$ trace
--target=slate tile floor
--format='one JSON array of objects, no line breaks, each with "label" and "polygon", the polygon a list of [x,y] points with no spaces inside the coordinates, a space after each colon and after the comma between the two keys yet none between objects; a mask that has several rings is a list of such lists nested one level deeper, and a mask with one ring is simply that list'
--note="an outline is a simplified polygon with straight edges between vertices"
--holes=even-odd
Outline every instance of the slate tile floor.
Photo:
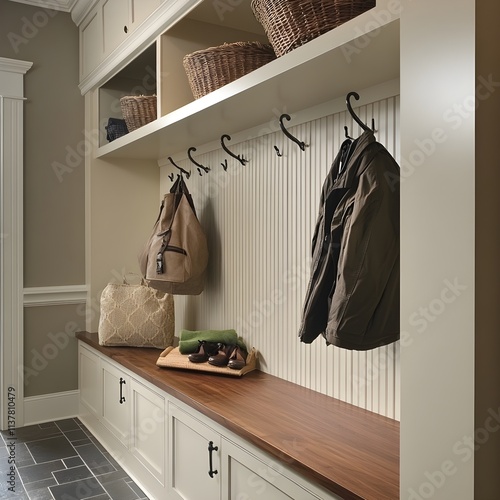
[{"label": "slate tile floor", "polygon": [[15,439],[6,431],[1,432],[0,447],[0,499],[25,500],[128,500],[147,499],[144,493],[131,479],[77,418],[73,418],[15,429]]}]

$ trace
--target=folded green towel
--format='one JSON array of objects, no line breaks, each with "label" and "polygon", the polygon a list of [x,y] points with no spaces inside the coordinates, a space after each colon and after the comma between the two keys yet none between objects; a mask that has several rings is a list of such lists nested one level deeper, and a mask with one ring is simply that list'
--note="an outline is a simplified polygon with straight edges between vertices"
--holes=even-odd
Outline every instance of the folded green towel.
[{"label": "folded green towel", "polygon": [[179,352],[182,354],[188,354],[198,351],[199,341],[203,340],[211,342],[230,344],[236,344],[246,350],[246,346],[242,339],[238,338],[238,334],[234,329],[224,330],[206,330],[192,331],[182,329],[179,334]]}]

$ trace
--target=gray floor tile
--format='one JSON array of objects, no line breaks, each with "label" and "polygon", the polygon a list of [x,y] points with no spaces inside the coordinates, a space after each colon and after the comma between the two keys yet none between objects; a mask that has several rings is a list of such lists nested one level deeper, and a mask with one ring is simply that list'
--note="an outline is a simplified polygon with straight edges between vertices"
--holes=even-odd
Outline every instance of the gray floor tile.
[{"label": "gray floor tile", "polygon": [[[111,464],[104,456],[98,448],[93,444],[86,444],[75,448],[80,456],[84,461],[89,468],[96,474],[100,473],[111,472],[115,470]],[[99,470],[99,472],[95,472],[95,470]]]},{"label": "gray floor tile", "polygon": [[140,499],[145,499],[147,500],[147,496],[138,485],[131,480],[129,481],[128,482],[129,486],[133,489]]},{"label": "gray floor tile", "polygon": [[53,497],[48,488],[42,488],[32,491],[31,490],[28,494],[30,500],[53,500]]},{"label": "gray floor tile", "polygon": [[84,465],[79,466],[59,471],[52,473],[59,484],[71,482],[88,478],[93,476],[92,472]]},{"label": "gray floor tile", "polygon": [[76,451],[65,436],[62,435],[41,440],[30,442],[26,444],[36,463],[41,463],[71,457],[78,455]]},{"label": "gray floor tile", "polygon": [[65,469],[64,465],[61,460],[56,460],[56,461],[39,464],[32,465],[24,467],[19,467],[18,470],[22,480],[25,484],[28,483],[52,478],[52,472],[58,470]]},{"label": "gray floor tile", "polygon": [[133,490],[125,480],[122,479],[107,483],[103,485],[107,492],[113,500],[136,500],[139,498],[135,491]]},{"label": "gray floor tile", "polygon": [[43,488],[47,489],[50,486],[56,485],[58,483],[57,482],[53,476],[52,477],[33,482],[27,483],[24,485],[26,490],[29,495],[31,491],[35,491]]},{"label": "gray floor tile", "polygon": [[[61,431],[54,423],[51,423],[42,428],[40,425],[33,425],[20,428],[16,429],[16,439],[18,443],[37,440],[59,435],[63,435]],[[2,431],[2,437],[8,440],[9,436],[8,431]]]},{"label": "gray floor tile", "polygon": [[64,431],[64,433],[67,438],[70,442],[73,442],[78,441],[84,439],[88,439],[88,437],[84,432],[84,431],[78,428],[79,429],[68,431]]},{"label": "gray floor tile", "polygon": [[94,477],[87,479],[55,486],[49,488],[55,500],[68,500],[69,498],[77,500],[89,498],[106,493],[102,487],[96,479]]},{"label": "gray floor tile", "polygon": [[76,457],[68,458],[63,460],[64,463],[67,468],[75,467],[84,464],[83,460],[78,456]]},{"label": "gray floor tile", "polygon": [[119,469],[119,470],[105,474],[97,475],[97,478],[102,485],[122,479],[127,480],[131,480],[127,474],[123,469]]},{"label": "gray floor tile", "polygon": [[[16,429],[15,453],[16,459],[15,492],[8,492],[6,481],[0,481],[0,500],[76,500],[89,498],[93,500],[126,500],[147,499],[146,495],[132,480],[109,453],[82,423],[78,418],[74,418]],[[9,448],[5,444],[5,439],[9,440],[8,432],[4,431],[0,440],[0,474],[3,478],[8,469]],[[47,460],[40,463],[35,463],[32,454],[39,460]]]},{"label": "gray floor tile", "polygon": [[64,432],[74,430],[79,430],[80,428],[79,424],[77,420],[73,418],[69,418],[71,419],[67,419],[56,421],[56,425]]}]

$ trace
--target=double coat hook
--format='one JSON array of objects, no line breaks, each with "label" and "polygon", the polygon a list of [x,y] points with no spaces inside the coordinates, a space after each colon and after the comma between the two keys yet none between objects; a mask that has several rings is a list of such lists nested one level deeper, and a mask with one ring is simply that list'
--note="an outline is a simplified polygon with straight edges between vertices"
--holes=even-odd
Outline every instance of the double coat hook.
[{"label": "double coat hook", "polygon": [[[281,115],[279,119],[280,127],[282,131],[285,135],[287,137],[298,145],[302,151],[305,151],[306,144],[295,137],[287,130],[283,122],[283,118],[290,122],[291,118],[290,115],[289,115],[285,113]],[[278,156],[280,156],[279,153]]]},{"label": "double coat hook", "polygon": [[168,159],[172,164],[175,167],[179,170],[180,170],[181,174],[184,174],[188,180],[190,176],[192,174],[176,164],[171,157],[168,157]]},{"label": "double coat hook", "polygon": [[210,167],[206,167],[199,163],[192,157],[191,153],[197,150],[196,149],[195,147],[190,147],[187,152],[188,156],[192,163],[194,163],[197,167],[200,177],[202,174],[202,170],[206,173],[210,172]]},{"label": "double coat hook", "polygon": [[[372,119],[372,125],[371,129],[357,116],[352,107],[350,100],[353,96],[357,100],[361,99],[357,92],[352,91],[347,94],[346,99],[346,105],[349,112],[352,117],[356,122],[361,127],[363,131],[371,131],[375,132],[375,125],[373,117]],[[347,128],[345,126],[346,133],[346,137],[348,137]]]},{"label": "double coat hook", "polygon": [[227,134],[223,134],[221,138],[221,145],[225,152],[229,154],[229,155],[237,160],[244,166],[245,166],[248,161],[248,160],[240,156],[235,154],[228,149],[224,141],[226,139],[231,141],[231,137]]}]

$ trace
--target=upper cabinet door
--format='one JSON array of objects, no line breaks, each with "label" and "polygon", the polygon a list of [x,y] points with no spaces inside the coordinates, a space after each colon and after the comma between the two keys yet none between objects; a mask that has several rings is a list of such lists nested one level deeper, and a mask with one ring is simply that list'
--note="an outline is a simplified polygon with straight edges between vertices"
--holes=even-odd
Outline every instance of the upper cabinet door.
[{"label": "upper cabinet door", "polygon": [[104,45],[102,27],[102,13],[101,9],[97,7],[89,13],[80,26],[80,74],[81,78],[87,75],[98,66],[103,59],[104,55]]},{"label": "upper cabinet door", "polygon": [[102,11],[104,31],[104,51],[107,56],[109,54],[125,40],[132,29],[131,23],[130,6],[130,0],[103,0],[102,5]]},{"label": "upper cabinet door", "polygon": [[140,25],[149,15],[159,7],[163,0],[131,0],[131,24],[133,29]]}]

